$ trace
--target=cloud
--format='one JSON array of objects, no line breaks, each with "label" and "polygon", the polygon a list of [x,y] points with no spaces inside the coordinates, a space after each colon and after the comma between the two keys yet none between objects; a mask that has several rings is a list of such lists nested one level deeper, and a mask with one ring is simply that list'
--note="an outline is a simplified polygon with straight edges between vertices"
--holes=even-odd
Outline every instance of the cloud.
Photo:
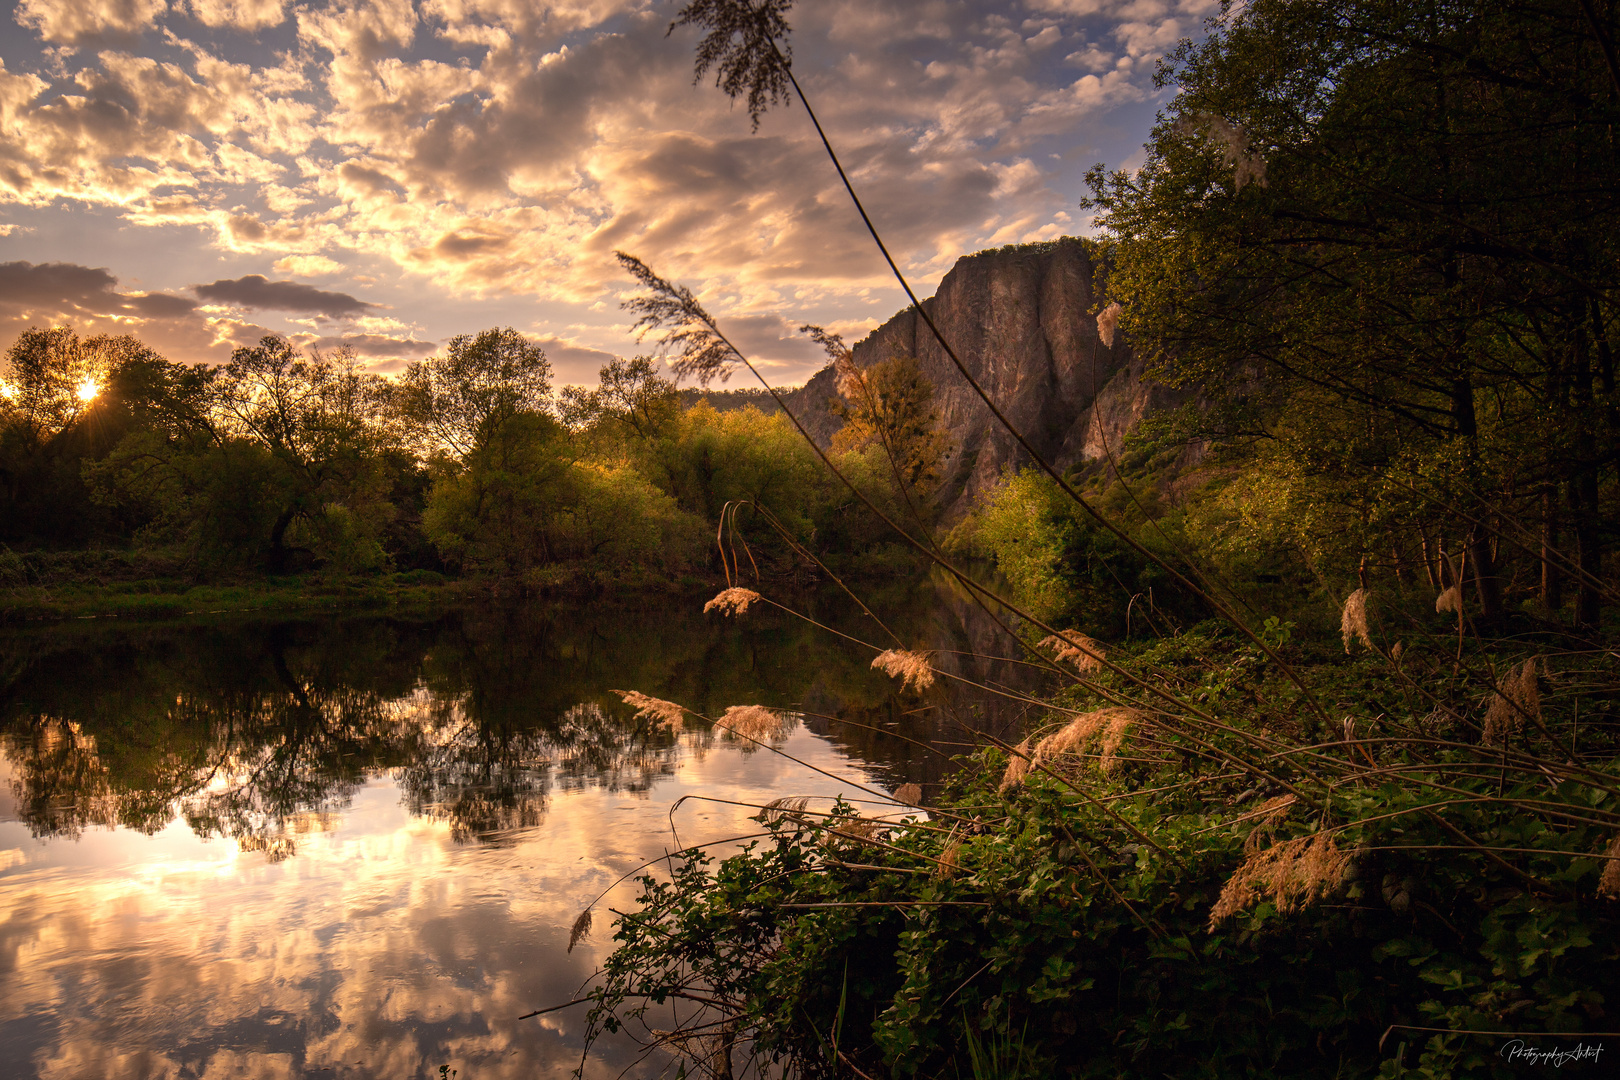
[{"label": "cloud", "polygon": [[211,323],[194,299],[162,292],[120,291],[117,278],[108,270],[67,263],[11,262],[0,263],[0,341],[8,343],[27,327],[72,326],[84,335],[135,333],[161,351],[173,350],[184,356],[205,357],[233,339],[231,327]]},{"label": "cloud", "polygon": [[285,20],[285,0],[187,0],[186,9],[204,25],[215,28],[226,27],[242,30],[254,30],[279,25]]},{"label": "cloud", "polygon": [[[624,330],[600,318],[628,288],[610,253],[628,249],[700,292],[718,316],[760,321],[759,356],[801,375],[814,360],[780,330],[804,321],[860,323],[886,318],[901,300],[800,108],[773,109],[756,135],[743,112],[707,82],[692,85],[693,31],[666,36],[669,13],[645,0],[423,0],[83,0],[19,0],[18,22],[62,53],[0,72],[0,202],[26,205],[47,224],[66,207],[105,207],[126,228],[163,227],[195,237],[185,265],[163,284],[266,269],[290,279],[363,266],[381,282],[371,300],[397,311],[431,308],[441,323],[380,332],[406,341],[449,336],[461,301],[541,305],[551,323],[598,345]],[[957,256],[990,244],[1063,232],[1091,160],[1122,160],[1134,149],[1119,116],[1151,117],[1153,59],[1212,9],[1215,0],[1026,0],[1017,11],[994,0],[828,0],[794,10],[795,69],[889,247],[924,294]],[[202,286],[237,307],[348,319],[370,309],[351,295],[251,275]],[[231,270],[202,269],[223,254]]]},{"label": "cloud", "polygon": [[19,25],[35,30],[47,41],[76,45],[86,42],[127,39],[154,25],[167,9],[167,0],[21,0],[17,7],[16,20]]},{"label": "cloud", "polygon": [[282,258],[275,262],[273,268],[279,273],[303,276],[322,276],[338,273],[344,269],[344,265],[323,255],[295,255]]},{"label": "cloud", "polygon": [[290,281],[272,281],[262,275],[252,274],[235,279],[221,279],[209,284],[195,286],[193,291],[205,301],[250,309],[306,312],[335,317],[358,315],[376,306],[346,294],[321,290],[309,285]]},{"label": "cloud", "polygon": [[19,261],[0,263],[0,311],[11,316],[24,318],[72,313],[92,317],[172,318],[188,314],[197,307],[197,302],[184,297],[160,293],[121,293],[116,290],[117,280],[108,270],[67,263],[34,264]]},{"label": "cloud", "polygon": [[554,382],[560,385],[597,385],[600,370],[616,357],[613,353],[574,342],[549,334],[529,335],[531,341],[542,348],[552,366]]}]

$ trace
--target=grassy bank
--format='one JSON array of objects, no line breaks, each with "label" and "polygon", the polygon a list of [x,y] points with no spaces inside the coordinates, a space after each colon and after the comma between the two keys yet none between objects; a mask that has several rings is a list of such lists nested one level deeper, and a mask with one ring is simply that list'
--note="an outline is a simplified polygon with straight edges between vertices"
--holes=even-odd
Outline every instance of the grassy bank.
[{"label": "grassy bank", "polygon": [[[204,583],[182,574],[180,566],[157,555],[89,551],[11,556],[9,576],[0,576],[0,624],[42,620],[85,618],[167,619],[234,612],[292,613],[416,607],[494,597],[709,596],[727,584],[723,573],[701,568],[673,574],[659,567],[574,563],[541,566],[517,575],[466,574],[458,577],[421,569],[389,574],[350,575],[319,572],[284,576],[258,575]],[[829,556],[825,565],[840,577],[871,583],[914,576],[923,569],[919,561],[892,545],[858,559]],[[764,580],[789,589],[813,585],[822,576],[812,568],[761,560]]]}]

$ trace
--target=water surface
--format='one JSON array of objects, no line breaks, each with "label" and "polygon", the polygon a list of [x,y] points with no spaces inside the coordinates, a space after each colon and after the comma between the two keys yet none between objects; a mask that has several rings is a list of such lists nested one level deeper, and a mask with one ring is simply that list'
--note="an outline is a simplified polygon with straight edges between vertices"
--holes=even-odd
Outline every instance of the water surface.
[{"label": "water surface", "polygon": [[[868,797],[912,780],[931,790],[950,765],[898,735],[958,750],[967,727],[1014,729],[1023,708],[1009,698],[958,686],[918,699],[869,668],[872,651],[767,608],[733,621],[701,615],[701,600],[655,597],[641,603],[479,605],[416,617],[367,616],[128,625],[93,620],[0,633],[0,1053],[8,1077],[438,1077],[441,1064],[468,1078],[565,1076],[581,1065],[583,1009],[519,1021],[524,1012],[574,998],[605,955],[612,909],[633,906],[637,886],[613,881],[669,848],[757,831],[747,809],[683,797],[707,796],[759,804],[786,795]],[[961,656],[1005,651],[985,614],[949,587],[911,582],[873,605],[906,645],[937,650],[940,667],[977,679],[1021,684],[1020,669]],[[831,775],[697,728],[674,736],[635,721],[611,691],[622,687],[670,699],[715,716],[732,704],[761,704],[799,715],[779,749]],[[596,1044],[586,1076],[655,1076],[664,1063],[626,1036]],[[816,619],[863,641],[892,644],[873,620],[835,594],[800,601]],[[582,907],[604,890],[592,939],[567,952],[569,930]]]}]

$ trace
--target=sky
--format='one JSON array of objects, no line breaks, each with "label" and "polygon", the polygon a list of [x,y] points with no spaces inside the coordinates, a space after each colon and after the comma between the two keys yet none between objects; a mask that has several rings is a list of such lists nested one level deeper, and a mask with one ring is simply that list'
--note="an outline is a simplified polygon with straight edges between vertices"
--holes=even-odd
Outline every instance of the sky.
[{"label": "sky", "polygon": [[[635,290],[612,255],[623,249],[695,291],[726,332],[778,385],[801,382],[823,364],[820,350],[795,330],[808,321],[858,339],[904,305],[798,104],[770,110],[758,127],[708,79],[693,84],[694,29],[668,30],[680,4],[661,0],[311,0],[0,0],[0,347],[29,326],[69,324],[82,333],[133,333],[173,360],[216,363],[271,332],[319,349],[347,343],[383,374],[439,351],[452,335],[511,325],[544,346],[560,383],[592,383],[608,358],[643,353],[619,304]],[[1083,174],[1094,163],[1131,168],[1168,91],[1153,88],[1155,61],[1217,11],[1217,0],[800,0],[790,14],[794,70],[900,265],[924,296],[964,253],[1086,232]]]}]

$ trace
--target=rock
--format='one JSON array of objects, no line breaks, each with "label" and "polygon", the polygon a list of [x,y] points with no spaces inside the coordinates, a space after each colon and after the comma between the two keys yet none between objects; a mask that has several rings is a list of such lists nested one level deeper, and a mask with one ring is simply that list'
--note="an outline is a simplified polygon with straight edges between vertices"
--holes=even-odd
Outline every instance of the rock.
[{"label": "rock", "polygon": [[[1179,400],[1173,392],[1146,382],[1126,343],[1117,338],[1111,349],[1100,342],[1092,309],[1098,307],[1099,273],[1084,241],[1067,239],[987,251],[961,258],[923,305],[974,379],[1035,450],[1060,471],[1117,452],[1124,434],[1149,412]],[[855,363],[864,368],[901,353],[915,355],[936,389],[936,402],[953,443],[938,498],[946,521],[958,518],[1008,470],[1032,461],[981,400],[916,313],[907,308],[853,347]],[[834,374],[828,367],[788,397],[788,405],[820,445],[827,446],[842,423],[827,407],[836,394]]]}]

